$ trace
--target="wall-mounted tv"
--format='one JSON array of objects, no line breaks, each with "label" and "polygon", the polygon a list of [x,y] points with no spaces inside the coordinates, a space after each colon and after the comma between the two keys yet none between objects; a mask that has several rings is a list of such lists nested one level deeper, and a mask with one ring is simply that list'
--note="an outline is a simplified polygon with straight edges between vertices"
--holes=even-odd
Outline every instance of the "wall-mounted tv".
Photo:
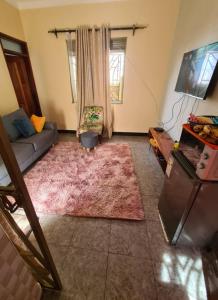
[{"label": "wall-mounted tv", "polygon": [[208,90],[217,65],[218,57],[218,42],[190,51],[184,54],[180,70],[175,89],[176,92],[181,92],[200,99],[205,99],[207,95]]}]

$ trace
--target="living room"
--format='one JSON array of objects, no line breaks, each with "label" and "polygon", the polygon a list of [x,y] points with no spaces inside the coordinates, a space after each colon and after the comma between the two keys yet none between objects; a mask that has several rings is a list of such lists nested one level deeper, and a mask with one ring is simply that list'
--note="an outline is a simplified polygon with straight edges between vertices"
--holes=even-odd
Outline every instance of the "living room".
[{"label": "living room", "polygon": [[[19,182],[26,185],[20,189],[25,199],[11,206],[7,201],[7,209],[1,208],[12,222],[6,211],[8,209],[20,227],[30,230],[21,241],[31,249],[35,257],[39,257],[28,241],[41,253],[47,263],[43,272],[33,266],[19,250],[22,258],[28,266],[38,290],[26,299],[106,299],[216,299],[217,287],[211,293],[208,276],[205,270],[202,251],[213,243],[212,235],[209,242],[201,238],[202,247],[182,246],[172,237],[172,244],[161,214],[167,212],[160,199],[168,177],[164,173],[171,162],[168,156],[176,147],[189,116],[218,115],[217,88],[215,77],[205,100],[176,92],[175,88],[185,53],[217,42],[217,19],[218,5],[215,0],[156,0],[110,0],[106,1],[58,0],[0,0],[0,36],[2,48],[0,52],[0,112],[3,122],[9,114],[12,128],[19,118],[28,119],[35,132],[24,143],[22,135],[10,140],[12,148],[0,123],[1,154],[10,176],[0,173],[1,186],[13,183],[19,191]],[[88,63],[76,74],[81,81],[75,89],[75,60],[81,61],[87,53],[78,48],[79,25],[97,40],[99,32],[109,31],[110,37],[108,48],[110,60],[101,70],[110,69],[105,77],[109,76],[111,96],[110,100],[85,101],[81,96],[90,82],[81,74],[89,72]],[[28,77],[32,79],[29,86],[35,102],[32,106],[19,99],[12,74],[15,53],[4,43],[5,39],[20,46]],[[103,108],[103,113],[92,111],[91,117],[102,118],[102,127],[100,135],[90,135],[90,130],[84,129],[85,107],[91,104]],[[183,183],[182,178],[175,195],[189,189],[188,183]],[[152,133],[151,128],[164,128],[165,141],[159,140],[162,132]],[[20,162],[15,151],[22,157],[31,154],[31,159]],[[114,73],[119,77],[119,91],[115,90]],[[112,63],[119,53],[118,68],[113,70]],[[211,198],[216,196],[216,180],[212,178],[213,190]],[[44,133],[44,137],[37,142],[33,141],[34,137]],[[41,275],[45,270],[51,274],[50,279]],[[213,235],[217,230],[218,223],[213,222]],[[12,235],[9,240],[19,249]],[[206,215],[214,218],[212,208]],[[44,122],[39,132],[37,122]],[[18,164],[11,158],[14,151]],[[28,118],[36,114],[35,122]],[[8,187],[7,192],[14,196],[13,192]],[[27,219],[33,221],[26,227]],[[19,229],[14,225],[14,229],[18,235]],[[11,293],[9,284],[5,291]],[[4,186],[0,193],[7,193]],[[94,61],[94,50],[90,60]],[[170,143],[169,152],[164,154]],[[172,204],[168,202],[168,211]],[[30,209],[28,201],[33,204]],[[186,223],[180,223],[181,228]]]}]

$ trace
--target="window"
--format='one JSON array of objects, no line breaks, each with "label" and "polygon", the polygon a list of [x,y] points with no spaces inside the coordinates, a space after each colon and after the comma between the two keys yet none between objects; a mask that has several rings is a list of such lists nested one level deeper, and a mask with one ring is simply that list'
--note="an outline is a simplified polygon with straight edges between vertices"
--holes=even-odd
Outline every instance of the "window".
[{"label": "window", "polygon": [[[124,72],[125,61],[125,57],[126,43],[127,38],[113,38],[110,42],[109,66],[110,78],[110,94],[112,103],[122,103],[123,97]],[[76,74],[76,58],[75,49],[76,51],[75,44],[75,40],[67,40],[67,44],[69,64],[70,77],[71,83],[71,87],[73,102],[77,102]]]},{"label": "window", "polygon": [[71,90],[72,94],[73,102],[76,102],[77,101],[77,97],[76,76],[76,50],[75,46],[76,46],[75,40],[67,40],[68,57],[69,63],[70,78],[71,84]]},{"label": "window", "polygon": [[4,38],[0,38],[2,46],[2,47],[6,52],[7,50],[19,53],[23,53],[22,45],[20,43]]},{"label": "window", "polygon": [[110,53],[109,60],[110,82],[110,94],[112,103],[122,103],[123,97],[124,74],[125,58],[126,42],[127,38],[112,38],[110,42]]}]

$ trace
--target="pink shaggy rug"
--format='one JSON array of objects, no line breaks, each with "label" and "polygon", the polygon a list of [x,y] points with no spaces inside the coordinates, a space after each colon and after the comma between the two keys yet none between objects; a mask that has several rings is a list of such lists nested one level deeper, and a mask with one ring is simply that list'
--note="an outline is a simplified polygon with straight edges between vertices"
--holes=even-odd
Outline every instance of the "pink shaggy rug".
[{"label": "pink shaggy rug", "polygon": [[61,142],[51,149],[24,177],[27,186],[34,206],[37,212],[65,215],[112,218],[140,220],[144,219],[144,212],[142,204],[138,185],[134,169],[130,148],[128,144],[116,144],[106,143],[98,146],[96,150],[89,153],[81,149],[79,143],[73,142]]}]

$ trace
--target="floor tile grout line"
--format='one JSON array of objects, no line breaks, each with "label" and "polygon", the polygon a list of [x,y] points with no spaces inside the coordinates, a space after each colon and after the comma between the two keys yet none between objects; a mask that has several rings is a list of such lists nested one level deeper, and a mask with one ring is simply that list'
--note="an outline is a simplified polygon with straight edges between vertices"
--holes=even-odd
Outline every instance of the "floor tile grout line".
[{"label": "floor tile grout line", "polygon": [[[109,256],[110,254],[115,255],[122,256],[130,258],[143,259],[147,261],[150,261],[151,260],[151,256],[150,258],[147,258],[143,256],[134,255],[130,255],[122,253],[112,252],[109,251]],[[147,250],[149,250],[150,252],[150,247],[149,246]]]},{"label": "floor tile grout line", "polygon": [[[105,255],[106,268],[104,292],[104,299],[106,299],[107,295],[108,288],[109,272],[110,272],[109,268],[110,254],[113,254],[123,256],[129,256],[129,257],[145,259],[146,261],[146,258],[139,256],[132,256],[118,253],[114,253],[110,251],[111,243],[112,242],[111,237],[113,223],[114,219],[110,220],[110,232],[108,236],[108,250],[106,251],[97,250],[95,249],[78,247],[73,245],[73,237],[75,236],[75,232],[73,232],[72,236],[70,239],[69,245],[62,245],[65,247],[69,248],[82,249],[95,252],[107,253],[107,255]],[[137,151],[133,151],[135,156],[133,159],[134,164],[134,166],[138,160],[138,164],[139,163]],[[146,232],[148,231],[147,228],[147,221],[156,222],[156,220],[148,219],[145,218],[146,226]],[[148,239],[148,248],[151,253],[151,242],[149,238]],[[152,262],[152,271],[154,274],[153,267],[153,259],[151,255],[150,261]],[[143,179],[143,177],[141,173],[137,174],[137,177]],[[146,196],[140,191],[142,196],[142,198]],[[153,196],[154,193],[150,193],[152,194],[148,194],[148,196]],[[156,280],[155,283],[154,288],[156,288]],[[141,185],[140,181],[139,183],[139,187]],[[155,194],[155,196],[159,196],[157,195]],[[157,296],[157,292],[156,290],[156,294]],[[137,149],[137,147],[134,148]]]},{"label": "floor tile grout line", "polygon": [[[58,245],[53,243],[49,243],[48,247],[50,245],[54,247],[55,246],[62,248],[67,248],[86,250],[88,251],[100,253],[107,254],[118,255],[133,258],[138,258],[147,260],[151,260],[151,258],[143,257],[145,256],[134,255],[122,253],[120,253],[113,251],[108,250],[108,251],[94,249],[94,248],[81,247],[73,245],[74,244],[68,245]],[[150,245],[148,245],[147,250],[151,251],[150,250]]]},{"label": "floor tile grout line", "polygon": [[150,259],[152,266],[152,270],[154,281],[156,295],[156,299],[158,300],[159,296],[158,298],[158,287],[156,278],[155,267],[155,260],[154,260],[152,255],[151,252],[152,251],[151,246],[151,241],[149,237],[148,229],[147,220],[146,223],[146,229],[148,240],[148,247],[150,251]]},{"label": "floor tile grout line", "polygon": [[111,238],[112,224],[110,223],[112,223],[110,220],[109,238],[108,236],[108,252],[106,266],[106,273],[105,280],[104,295],[104,300],[106,300],[106,294],[107,284],[108,272],[109,256],[110,252],[109,251],[111,242]]},{"label": "floor tile grout line", "polygon": [[151,257],[152,270],[154,281],[156,295],[156,299],[158,300],[159,296],[158,295],[158,283],[156,279],[155,266],[155,262]]},{"label": "floor tile grout line", "polygon": [[85,250],[93,252],[101,253],[106,254],[110,252],[107,251],[99,250],[91,248],[88,248],[76,246],[72,244],[70,245],[58,245],[53,243],[49,243],[48,245],[49,247],[49,244],[53,246],[62,247],[68,248],[81,250]]}]

